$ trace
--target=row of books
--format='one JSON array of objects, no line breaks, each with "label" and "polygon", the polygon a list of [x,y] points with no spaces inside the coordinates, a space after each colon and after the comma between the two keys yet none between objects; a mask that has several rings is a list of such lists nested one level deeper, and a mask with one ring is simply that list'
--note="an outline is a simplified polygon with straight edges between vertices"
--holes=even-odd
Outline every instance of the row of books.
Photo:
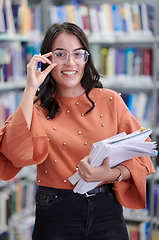
[{"label": "row of books", "polygon": [[[150,190],[149,180],[147,183],[147,205],[145,209],[130,209],[124,208],[124,215],[127,222],[127,226],[130,240],[158,240],[159,234],[159,184],[155,184],[153,193],[154,195],[154,207],[153,212],[154,210],[153,224],[151,227],[149,222],[150,218],[149,212]],[[136,223],[135,221],[132,221],[132,219],[136,219]]]},{"label": "row of books", "polygon": [[34,54],[39,54],[41,43],[42,42],[36,42],[32,43],[22,44],[19,42],[10,42],[10,45],[6,42],[1,42],[0,45],[0,83],[3,82],[12,81],[17,82],[24,78],[26,78],[26,66],[30,59]]},{"label": "row of books", "polygon": [[[153,208],[154,213],[153,216],[153,228],[155,229],[159,229],[159,183],[155,183],[154,186],[153,191],[151,191],[150,187],[150,181],[149,177],[147,180],[146,187],[146,207],[143,209],[132,209],[123,207],[124,216],[127,221],[131,221],[133,219],[137,221],[135,222],[149,222],[152,209],[150,209],[150,201],[154,201]],[[153,195],[153,198],[150,196]],[[157,172],[157,169],[156,170]]]},{"label": "row of books", "polygon": [[153,103],[153,98],[151,94],[148,95],[147,93],[143,92],[140,92],[136,93],[132,93],[126,94],[122,93],[122,97],[130,111],[136,118],[140,123],[140,124],[146,128],[148,128],[152,126],[152,122],[153,118],[152,118],[151,114]]},{"label": "row of books", "polygon": [[[110,77],[119,76],[117,77],[125,82],[124,76],[146,76],[150,81],[152,74],[152,50],[146,48],[142,49],[136,48],[123,48],[105,47],[97,46],[93,44],[91,47],[91,51],[95,64],[95,65],[101,74],[106,76],[110,78]],[[11,42],[8,47],[7,42],[1,42],[0,47],[0,82],[13,81],[17,81],[21,78],[26,76],[26,66],[32,56],[39,53],[41,44],[40,42],[33,43],[21,44],[18,42]]]},{"label": "row of books", "polygon": [[10,183],[7,187],[3,188],[0,189],[0,233],[2,233],[6,231],[10,228],[15,228],[17,224],[21,221],[26,217],[34,214],[34,210],[35,202],[34,203],[35,192],[36,186],[34,181],[27,179],[21,179],[21,180]]},{"label": "row of books", "polygon": [[157,229],[152,229],[152,232],[150,229],[150,223],[148,222],[137,223],[133,222],[129,222],[128,224],[127,222],[127,227],[129,235],[129,240],[158,240],[159,238],[159,228]]},{"label": "row of books", "polygon": [[10,230],[4,232],[1,234],[0,235],[0,240],[32,240],[32,232],[34,224],[35,218],[34,216],[29,216],[27,217],[21,221],[20,221],[16,224],[18,225],[13,228],[8,229]]},{"label": "row of books", "polygon": [[90,5],[77,3],[80,1],[73,1],[73,4],[61,5],[56,6],[54,5],[48,7],[48,25],[57,22],[61,23],[67,21],[75,23],[85,30],[86,34],[93,34],[96,36],[109,36],[107,35],[119,36],[124,33],[134,36],[134,33],[140,34],[146,33],[144,34],[150,36],[154,32],[155,16],[155,10],[153,6],[144,2],[140,3],[134,2],[126,2],[126,1],[122,4],[114,4],[106,3]]},{"label": "row of books", "polygon": [[37,33],[38,34],[42,32],[41,11],[41,5],[39,4],[32,4],[30,7],[28,4],[28,0],[16,1],[5,0],[1,0],[0,3],[0,32],[5,32],[9,34],[14,34],[16,33],[26,35],[33,33]]},{"label": "row of books", "polygon": [[108,47],[102,47],[98,45],[94,44],[92,44],[91,49],[92,54],[97,68],[101,74],[107,76],[107,77],[111,77],[116,75],[120,76],[124,75],[133,76],[152,76],[152,49],[144,48],[128,48],[120,47],[122,48]]},{"label": "row of books", "polygon": [[[73,4],[61,5],[52,5],[47,7],[47,13],[45,17],[48,17],[48,25],[57,22],[61,23],[67,21],[75,23],[85,30],[84,31],[88,34],[91,33],[97,35],[99,34],[103,36],[112,35],[118,35],[122,33],[127,33],[131,34],[138,33],[145,33],[145,35],[150,35],[154,32],[155,16],[155,10],[153,6],[144,2],[140,4],[136,2],[119,4],[118,5],[106,3],[90,5],[79,3],[79,0],[74,0]],[[40,4],[32,4],[30,7],[28,4],[28,0],[16,1],[5,0],[1,0],[0,5],[0,32],[5,32],[13,34],[20,33],[25,35],[34,32],[42,32],[42,26],[41,17],[42,13]]]},{"label": "row of books", "polygon": [[150,226],[149,222],[136,223],[132,222],[130,223],[128,223],[127,226],[128,231],[129,235],[129,239],[132,240],[151,240],[149,239],[154,240],[150,238]]}]

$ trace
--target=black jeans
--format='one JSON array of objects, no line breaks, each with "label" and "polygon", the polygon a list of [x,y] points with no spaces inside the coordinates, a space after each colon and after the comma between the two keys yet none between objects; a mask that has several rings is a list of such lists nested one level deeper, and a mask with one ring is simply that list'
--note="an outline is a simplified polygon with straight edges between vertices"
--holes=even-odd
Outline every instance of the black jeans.
[{"label": "black jeans", "polygon": [[117,201],[115,197],[112,189],[107,188],[104,193],[99,193],[93,196],[88,197],[84,194],[85,195],[81,195],[70,190],[66,190],[43,187],[39,186],[36,196],[36,216],[35,225],[33,231],[33,240],[127,240],[129,239],[124,219],[123,218],[123,212],[122,207]]}]

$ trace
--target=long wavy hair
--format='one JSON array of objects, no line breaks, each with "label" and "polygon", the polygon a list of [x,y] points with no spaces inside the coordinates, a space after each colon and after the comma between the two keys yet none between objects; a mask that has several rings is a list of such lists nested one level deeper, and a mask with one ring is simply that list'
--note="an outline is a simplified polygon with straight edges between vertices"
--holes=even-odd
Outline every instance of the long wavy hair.
[{"label": "long wavy hair", "polygon": [[[87,63],[86,63],[83,76],[81,80],[81,84],[84,89],[85,89],[85,93],[87,98],[91,103],[91,108],[84,114],[86,114],[92,110],[95,106],[95,104],[89,96],[90,91],[94,88],[103,88],[102,84],[99,80],[101,76],[100,75],[94,66],[92,57],[90,53],[90,48],[88,40],[85,34],[81,28],[74,24],[69,22],[65,22],[61,24],[56,23],[50,26],[47,31],[43,40],[41,47],[41,51],[40,51],[42,55],[47,53],[51,51],[52,46],[53,42],[55,39],[59,34],[64,32],[75,35],[80,41],[82,45],[84,50],[88,51],[89,55]],[[51,73],[49,73],[37,92],[36,97],[37,95],[35,102],[40,101],[42,107],[48,110],[48,112],[47,117],[53,119],[56,115],[58,112],[60,107],[57,100],[56,95],[56,82]],[[42,70],[44,70],[48,65],[49,64],[42,64]]]}]

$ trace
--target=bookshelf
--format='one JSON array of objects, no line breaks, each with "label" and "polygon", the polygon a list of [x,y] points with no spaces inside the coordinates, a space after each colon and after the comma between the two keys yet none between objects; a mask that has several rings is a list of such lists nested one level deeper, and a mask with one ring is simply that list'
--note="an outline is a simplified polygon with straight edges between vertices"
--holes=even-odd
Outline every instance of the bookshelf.
[{"label": "bookshelf", "polygon": [[[24,88],[26,84],[26,64],[33,55],[39,52],[42,36],[42,26],[39,20],[41,15],[41,6],[37,0],[36,3],[28,4],[28,1],[21,1],[0,0],[0,128],[3,125],[7,117],[15,111],[21,99]],[[31,234],[34,221],[34,210],[35,205],[34,200],[36,188],[35,179],[36,174],[34,165],[27,168],[25,168],[15,177],[9,181],[4,181],[0,180],[0,239],[3,240],[20,239],[31,240]],[[16,13],[20,8],[23,13],[18,20]],[[1,19],[5,11],[6,23]],[[15,16],[11,15],[13,8]]]},{"label": "bookshelf", "polygon": [[[104,87],[113,89],[121,94],[125,101],[136,98],[136,102],[142,103],[138,107],[140,114],[143,109],[149,109],[148,116],[148,120],[140,119],[144,126],[154,128],[152,139],[156,142],[159,136],[158,115],[159,110],[157,106],[158,100],[159,83],[158,78],[158,55],[159,33],[158,22],[159,4],[158,0],[152,0],[150,4],[149,0],[127,1],[121,0],[84,0],[78,6],[77,1],[63,0],[21,0],[17,1],[3,0],[1,2],[13,2],[23,4],[23,19],[20,19],[21,24],[18,26],[14,20],[15,27],[12,28],[12,18],[8,17],[9,28],[6,32],[0,22],[0,50],[2,49],[8,57],[0,59],[0,119],[3,114],[1,108],[6,98],[10,99],[15,95],[19,94],[18,101],[25,86],[26,80],[26,76],[25,67],[30,57],[35,53],[39,53],[40,45],[43,33],[48,26],[55,21],[71,21],[70,18],[67,19],[63,17],[58,19],[56,6],[66,6],[57,8],[60,16],[60,11],[71,11],[73,9],[76,14],[75,22],[83,28],[88,36],[91,46],[91,50],[95,60],[95,64],[98,70],[104,72],[102,80]],[[96,6],[104,6],[103,3],[116,6],[127,2],[126,7],[134,3],[138,5],[143,3],[148,4],[152,5],[155,12],[152,11],[150,16],[151,30],[145,23],[144,29],[132,30],[132,26],[129,26],[129,31],[121,30],[119,25],[116,25],[116,30],[109,28],[101,27],[99,23],[103,22],[103,14],[101,14],[101,21],[91,23],[88,14],[91,7],[91,16],[97,16]],[[148,200],[149,204],[148,209],[142,210],[124,209],[126,219],[128,223],[131,234],[131,240],[137,239],[138,231],[144,240],[145,235],[148,230],[152,240],[156,240],[155,234],[159,234],[159,224],[154,206],[155,205],[154,188],[155,184],[159,183],[158,170],[157,174],[153,174],[148,180]],[[115,62],[117,58],[113,57],[117,54],[117,50],[121,50],[128,54],[130,58],[126,58],[130,61],[132,56],[139,50],[148,50],[151,55],[151,60],[147,68],[151,68],[150,73],[144,74],[134,73],[135,70],[131,67],[130,74],[122,73],[118,74],[112,70],[113,75],[101,69],[101,65],[108,69],[111,61]],[[3,222],[3,229],[0,228],[0,240],[2,234],[10,239],[16,236],[23,236],[23,239],[28,240],[32,239],[28,236],[34,220],[33,214],[33,203],[31,212],[24,211],[12,220],[6,223]],[[18,77],[13,77],[13,72],[6,81],[4,77],[3,67],[11,62],[8,59],[11,54],[13,49],[20,49],[20,53],[24,52],[25,57],[21,59],[22,64],[20,73],[18,73]],[[29,168],[27,172],[26,169],[12,181],[6,182],[0,181],[0,199],[4,199],[8,197],[5,191],[12,191],[6,189],[13,188],[19,184],[24,184],[28,182],[27,175],[28,171],[33,171],[33,175],[35,175],[35,169]],[[19,102],[15,102],[14,108],[6,109],[7,114],[0,121],[1,126],[5,118],[13,112]],[[106,64],[106,57],[102,56],[101,52],[102,48],[109,52],[110,61]],[[157,171],[159,163],[157,158],[152,159]],[[32,191],[31,197],[33,194],[34,179],[29,180]],[[19,229],[13,225],[14,221],[18,222]],[[81,13],[85,23],[80,20]],[[65,8],[73,4],[74,7]],[[0,15],[2,10],[0,2]],[[6,231],[9,231],[9,238],[7,235]],[[138,65],[136,71],[140,70]],[[68,14],[69,18],[73,14]],[[129,55],[130,49],[133,50]],[[52,18],[56,15],[56,19]],[[149,101],[149,108],[147,107]]]}]

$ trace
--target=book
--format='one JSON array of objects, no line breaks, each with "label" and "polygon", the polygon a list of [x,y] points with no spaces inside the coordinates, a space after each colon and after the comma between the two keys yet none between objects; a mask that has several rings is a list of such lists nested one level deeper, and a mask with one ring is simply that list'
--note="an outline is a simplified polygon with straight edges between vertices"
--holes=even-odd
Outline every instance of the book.
[{"label": "book", "polygon": [[14,22],[14,26],[15,26],[16,33],[20,33],[20,24],[19,20],[20,16],[19,15],[20,3],[16,2],[12,2],[11,5]]},{"label": "book", "polygon": [[100,70],[99,68],[100,74],[105,75],[106,73],[106,60],[108,52],[108,49],[104,47],[103,46],[100,50]]},{"label": "book", "polygon": [[4,19],[5,23],[6,31],[8,34],[15,34],[16,32],[14,22],[13,14],[11,5],[11,1],[9,0],[4,0],[3,5],[3,11]]},{"label": "book", "polygon": [[90,34],[91,30],[90,24],[89,13],[88,6],[85,4],[79,4],[78,10],[79,10],[80,15],[82,23],[82,28],[87,36]]},{"label": "book", "polygon": [[88,7],[89,15],[90,22],[91,32],[93,34],[96,36],[99,36],[101,32],[99,21],[99,12],[98,14],[99,10],[99,7],[96,5],[92,5]]},{"label": "book", "polygon": [[155,25],[155,10],[154,6],[153,6],[149,4],[147,4],[146,7],[147,7],[147,11],[148,23],[148,27],[151,32],[154,33]]},{"label": "book", "polygon": [[42,9],[41,4],[37,4],[33,6],[33,31],[36,33],[41,34],[42,30],[42,21],[41,17],[42,13]]},{"label": "book", "polygon": [[124,59],[125,73],[126,74],[132,76],[133,76],[134,63],[134,59],[135,49],[131,48],[128,48],[124,50],[124,55],[125,55]]},{"label": "book", "polygon": [[76,23],[75,14],[75,6],[72,4],[66,4],[65,7],[66,17],[68,22],[75,23]]},{"label": "book", "polygon": [[117,77],[117,78],[119,81],[121,76],[122,77],[124,73],[124,49],[116,49],[116,55],[115,64],[116,72],[115,70]]},{"label": "book", "polygon": [[146,75],[151,76],[152,74],[152,52],[151,50],[146,48],[147,49],[143,49],[143,75]]},{"label": "book", "polygon": [[51,5],[48,10],[48,24],[50,25],[55,23],[58,22],[58,15],[56,10],[56,6],[55,5]]},{"label": "book", "polygon": [[151,115],[153,114],[151,114],[153,103],[153,96],[150,94],[149,96],[148,94],[147,101],[144,114],[142,122],[143,126],[150,127],[152,124],[151,119]]},{"label": "book", "polygon": [[[155,156],[159,153],[155,149],[157,145],[156,142],[151,142],[145,141],[152,132],[151,128],[147,130],[139,129],[139,130],[130,134],[126,134],[125,132],[120,133],[107,139],[97,142],[92,145],[92,148],[89,155],[89,161],[90,165],[96,167],[101,165],[104,159],[108,156],[109,156],[109,161],[110,167],[114,167],[120,163],[132,158],[136,157],[149,156]],[[76,194],[76,192],[83,194],[94,188],[102,182],[93,182],[87,183],[78,175],[78,171],[74,175],[69,178],[69,180],[73,185],[77,183],[73,190]]]},{"label": "book", "polygon": [[133,71],[133,75],[137,76],[139,75],[143,75],[143,50],[141,49],[135,49],[134,56],[134,64]]},{"label": "book", "polygon": [[58,18],[57,22],[61,24],[62,23],[66,21],[67,21],[66,11],[65,10],[65,6],[63,5],[59,5],[55,6],[55,7],[57,14],[57,20]]},{"label": "book", "polygon": [[4,0],[1,0],[0,3],[0,32],[5,32],[6,30],[4,18],[3,13],[3,8]]},{"label": "book", "polygon": [[124,4],[119,4],[118,6],[119,8],[121,19],[122,28],[123,32],[128,33],[128,25],[127,21],[126,10],[124,6]]},{"label": "book", "polygon": [[105,13],[107,17],[108,26],[109,32],[111,32],[112,35],[114,32],[113,21],[113,17],[111,8],[111,4],[107,3],[105,3]]},{"label": "book", "polygon": [[141,22],[141,27],[143,31],[144,34],[148,35],[152,35],[152,31],[150,31],[148,23],[148,17],[147,10],[147,6],[145,2],[141,2],[141,5],[140,3],[139,7]]},{"label": "book", "polygon": [[133,32],[133,21],[131,11],[131,4],[127,2],[126,2],[122,4],[123,9],[124,7],[125,16],[125,20],[127,28],[127,33],[129,33],[131,35]]},{"label": "book", "polygon": [[131,8],[132,14],[133,24],[133,28],[135,31],[139,31],[139,30],[141,31],[142,30],[141,25],[141,17],[140,13],[139,4],[135,2],[133,4],[132,2]]},{"label": "book", "polygon": [[111,5],[112,14],[113,20],[113,27],[116,34],[118,34],[122,32],[123,32],[122,23],[122,19],[120,10],[118,5]]},{"label": "book", "polygon": [[106,67],[107,65],[106,70],[106,76],[109,77],[114,77],[115,75],[115,55],[116,49],[114,47],[110,47],[108,50],[106,61]]},{"label": "book", "polygon": [[29,10],[28,1],[26,0],[22,0],[21,3],[19,10],[20,27],[20,33],[23,35],[28,35],[26,34],[30,33],[30,21],[32,21],[32,17]]},{"label": "book", "polygon": [[[144,116],[146,109],[148,99],[148,95],[147,94],[143,92],[139,92],[137,96],[137,107],[136,105],[137,109],[137,113],[136,117],[139,122],[143,123],[144,117]],[[143,126],[145,126],[144,124]]]},{"label": "book", "polygon": [[111,33],[108,24],[109,26],[109,20],[108,22],[107,16],[105,10],[105,3],[101,4],[98,6],[98,16],[99,20],[100,32],[102,38],[102,36],[105,37],[109,37],[107,36],[111,35]]},{"label": "book", "polygon": [[100,71],[101,64],[100,66],[101,63],[100,62],[101,55],[101,51],[100,53],[101,48],[100,44],[97,43],[96,45],[95,43],[90,46],[90,51],[93,58],[94,64],[97,70]]}]

